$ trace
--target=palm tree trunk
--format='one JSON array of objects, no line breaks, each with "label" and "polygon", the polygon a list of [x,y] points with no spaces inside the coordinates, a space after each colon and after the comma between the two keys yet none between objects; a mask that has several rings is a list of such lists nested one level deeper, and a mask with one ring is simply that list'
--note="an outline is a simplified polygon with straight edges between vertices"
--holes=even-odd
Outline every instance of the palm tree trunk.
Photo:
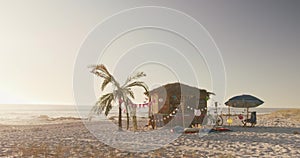
[{"label": "palm tree trunk", "polygon": [[135,132],[137,129],[137,122],[136,111],[136,107],[133,107],[133,111],[132,115],[133,113],[132,119],[133,117],[133,126]]},{"label": "palm tree trunk", "polygon": [[122,113],[121,104],[119,104],[119,117],[118,121],[119,125],[119,130],[122,130]]},{"label": "palm tree trunk", "polygon": [[138,130],[137,129],[137,118],[134,114],[133,119],[133,123],[134,131]]},{"label": "palm tree trunk", "polygon": [[126,113],[127,117],[127,131],[129,128],[129,122],[130,118],[129,117],[129,113],[128,112]]},{"label": "palm tree trunk", "polygon": [[[129,120],[130,120],[129,116],[128,103],[128,99],[126,99],[125,104],[126,111],[126,115],[127,119],[126,120],[127,122],[126,127],[128,131],[129,128]],[[124,100],[125,100],[124,96],[123,99]]]}]

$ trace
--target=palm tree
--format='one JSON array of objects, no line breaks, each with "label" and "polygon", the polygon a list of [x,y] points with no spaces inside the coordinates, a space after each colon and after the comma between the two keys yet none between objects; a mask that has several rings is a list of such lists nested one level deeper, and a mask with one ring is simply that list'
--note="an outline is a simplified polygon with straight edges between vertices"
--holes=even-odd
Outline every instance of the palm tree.
[{"label": "palm tree", "polygon": [[[139,72],[133,75],[128,77],[125,83],[121,86],[109,72],[106,67],[102,64],[98,65],[93,65],[89,67],[92,68],[91,73],[92,73],[104,79],[101,88],[102,92],[108,84],[111,83],[113,87],[113,92],[102,95],[98,100],[92,109],[92,112],[99,114],[103,111],[105,111],[105,115],[107,116],[112,108],[112,102],[114,101],[118,101],[119,119],[118,117],[119,130],[123,129],[122,128],[122,111],[121,106],[123,101],[124,102],[126,110],[127,120],[127,130],[129,126],[129,113],[128,115],[129,110],[128,106],[129,102],[131,102],[129,97],[133,98],[134,100],[134,94],[132,90],[132,87],[140,87],[144,88],[146,94],[147,92],[148,94],[148,89],[147,85],[143,82],[139,81],[134,81],[142,77],[146,76],[146,74],[142,72]],[[133,116],[134,128],[136,131],[137,127],[137,123],[135,114]]]}]

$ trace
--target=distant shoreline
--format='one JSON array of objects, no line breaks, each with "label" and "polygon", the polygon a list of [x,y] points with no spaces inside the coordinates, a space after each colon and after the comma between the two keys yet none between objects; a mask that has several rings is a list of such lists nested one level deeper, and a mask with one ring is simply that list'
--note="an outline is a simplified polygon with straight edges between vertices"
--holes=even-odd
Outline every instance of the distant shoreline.
[{"label": "distant shoreline", "polygon": [[[62,116],[52,117],[46,114],[42,114],[38,115],[37,113],[37,116],[32,116],[22,120],[23,119],[14,119],[16,118],[8,119],[2,117],[0,120],[0,125],[41,125],[54,124],[58,124],[74,122],[81,122],[87,120],[87,117],[82,117],[84,118],[73,116]],[[281,116],[285,111],[288,111],[300,111],[300,109],[294,108],[283,108],[277,109],[273,108],[272,110],[266,113],[257,113],[258,119],[258,121],[260,117],[271,116],[277,115],[275,114],[279,112]],[[102,119],[104,119],[116,121],[118,117],[117,115],[110,115],[107,117],[102,116]],[[137,120],[144,120],[145,124],[147,123],[149,117],[141,116],[137,118],[139,119]],[[125,114],[123,114],[123,120],[126,120]],[[231,114],[240,114],[238,113],[232,112]],[[241,114],[245,115],[245,112]],[[235,121],[239,122],[239,119]],[[299,112],[299,116],[300,116],[300,112]],[[254,109],[257,110],[258,112],[258,109]]]}]

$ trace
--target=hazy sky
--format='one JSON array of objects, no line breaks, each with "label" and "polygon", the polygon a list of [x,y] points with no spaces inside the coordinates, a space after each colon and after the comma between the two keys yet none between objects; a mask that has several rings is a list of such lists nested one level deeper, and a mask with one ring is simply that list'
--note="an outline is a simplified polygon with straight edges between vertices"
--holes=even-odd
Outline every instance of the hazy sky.
[{"label": "hazy sky", "polygon": [[[90,31],[100,22],[109,16],[122,10],[140,6],[162,6],[176,9],[190,15],[202,24],[212,36],[221,53],[225,65],[227,80],[227,88],[224,102],[229,98],[238,94],[248,93],[257,96],[266,102],[262,107],[300,107],[300,101],[299,97],[300,91],[300,61],[300,9],[300,0],[253,0],[185,1],[145,1],[139,0],[135,1],[113,0],[100,1],[70,0],[17,0],[0,0],[0,70],[1,74],[0,81],[0,104],[74,104],[73,95],[73,74],[76,57],[82,43]],[[204,75],[203,84],[199,84],[205,88],[211,90],[207,70],[203,70]],[[133,32],[130,36],[134,39],[140,39],[139,32]],[[160,48],[166,52],[171,49],[159,46],[152,49]],[[150,35],[154,37],[159,36],[159,31]],[[152,39],[149,34],[146,39]],[[118,48],[114,46],[111,51]]]}]

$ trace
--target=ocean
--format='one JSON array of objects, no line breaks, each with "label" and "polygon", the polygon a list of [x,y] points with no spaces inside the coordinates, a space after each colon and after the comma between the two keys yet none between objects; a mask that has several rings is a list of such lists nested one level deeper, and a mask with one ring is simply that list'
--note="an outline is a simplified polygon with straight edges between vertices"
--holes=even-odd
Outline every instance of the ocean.
[{"label": "ocean", "polygon": [[[80,118],[84,119],[88,118],[89,115],[92,107],[92,105],[85,105],[81,106],[71,105],[0,105],[0,124],[26,124],[26,122],[41,118],[60,118],[64,117],[75,118]],[[137,109],[137,116],[140,117],[148,117],[148,107],[145,107]],[[110,114],[106,117],[117,116],[118,116],[118,108],[115,106],[110,112]],[[106,116],[102,116],[103,119]]]},{"label": "ocean", "polygon": [[[82,118],[84,119],[88,117],[92,106],[85,105],[87,106],[65,105],[0,105],[0,124],[22,124],[27,121],[31,121],[42,117],[45,118],[59,118],[63,117]],[[250,111],[255,111],[259,114],[267,114],[284,108],[251,108]],[[137,109],[137,117],[148,117],[148,107],[142,107]],[[235,114],[246,113],[244,109],[231,108],[231,114]],[[113,116],[118,116],[118,110],[116,106],[111,111],[108,117]],[[224,114],[228,113],[228,109],[226,107],[218,109],[218,113],[222,113]],[[209,107],[209,113],[213,114],[215,110],[213,107]]]}]

